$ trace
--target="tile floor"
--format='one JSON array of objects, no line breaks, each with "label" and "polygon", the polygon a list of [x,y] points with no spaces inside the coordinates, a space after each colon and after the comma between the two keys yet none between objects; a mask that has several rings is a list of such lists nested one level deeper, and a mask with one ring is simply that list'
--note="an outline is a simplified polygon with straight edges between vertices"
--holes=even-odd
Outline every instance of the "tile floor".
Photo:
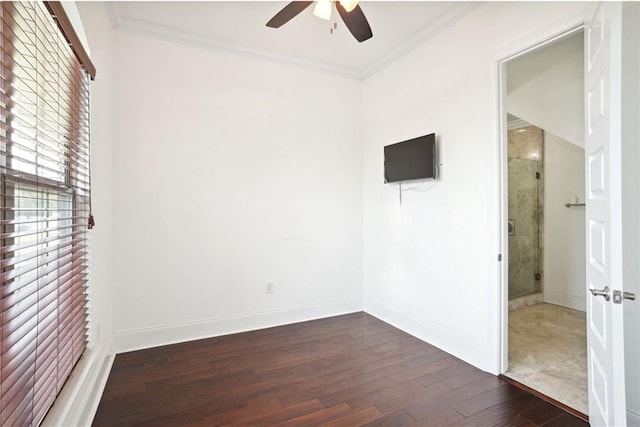
[{"label": "tile floor", "polygon": [[509,367],[506,375],[583,413],[588,415],[587,376],[586,320],[586,313],[552,304],[544,303],[509,311]]}]

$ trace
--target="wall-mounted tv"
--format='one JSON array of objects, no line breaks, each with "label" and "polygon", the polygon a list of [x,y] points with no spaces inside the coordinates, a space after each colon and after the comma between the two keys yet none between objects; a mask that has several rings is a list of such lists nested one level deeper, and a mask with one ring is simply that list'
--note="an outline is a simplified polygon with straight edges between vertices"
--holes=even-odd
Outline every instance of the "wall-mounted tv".
[{"label": "wall-mounted tv", "polygon": [[421,179],[435,179],[437,171],[436,165],[435,138],[435,134],[430,134],[394,144],[384,146],[384,177],[385,183],[389,183]]}]

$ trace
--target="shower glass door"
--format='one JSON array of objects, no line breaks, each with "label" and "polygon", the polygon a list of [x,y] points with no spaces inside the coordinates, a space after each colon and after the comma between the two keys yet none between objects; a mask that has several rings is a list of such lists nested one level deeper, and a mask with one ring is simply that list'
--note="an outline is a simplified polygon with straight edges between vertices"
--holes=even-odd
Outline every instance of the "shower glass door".
[{"label": "shower glass door", "polygon": [[509,157],[508,162],[508,183],[509,241],[509,277],[509,299],[540,292],[541,274],[540,257],[541,186],[540,161]]}]

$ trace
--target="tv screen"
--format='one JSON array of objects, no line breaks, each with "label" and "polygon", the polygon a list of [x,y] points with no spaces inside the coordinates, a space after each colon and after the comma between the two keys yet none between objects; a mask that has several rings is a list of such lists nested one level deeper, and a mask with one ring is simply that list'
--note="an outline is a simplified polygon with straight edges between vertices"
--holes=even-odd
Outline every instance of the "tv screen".
[{"label": "tv screen", "polygon": [[384,147],[384,178],[386,183],[432,178],[436,177],[435,134],[430,134],[390,145]]}]

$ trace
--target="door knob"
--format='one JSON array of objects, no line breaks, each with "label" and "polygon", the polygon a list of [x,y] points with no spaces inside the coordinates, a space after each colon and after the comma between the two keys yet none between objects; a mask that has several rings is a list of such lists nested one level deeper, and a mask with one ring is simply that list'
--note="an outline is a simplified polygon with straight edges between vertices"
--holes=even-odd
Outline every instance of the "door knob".
[{"label": "door knob", "polygon": [[634,293],[625,291],[624,292],[619,290],[614,290],[613,293],[613,302],[617,304],[621,304],[623,300],[624,299],[633,300],[637,299]]},{"label": "door knob", "polygon": [[610,300],[610,290],[608,286],[605,286],[604,289],[599,290],[590,288],[589,290],[593,296],[603,296],[607,302]]}]

